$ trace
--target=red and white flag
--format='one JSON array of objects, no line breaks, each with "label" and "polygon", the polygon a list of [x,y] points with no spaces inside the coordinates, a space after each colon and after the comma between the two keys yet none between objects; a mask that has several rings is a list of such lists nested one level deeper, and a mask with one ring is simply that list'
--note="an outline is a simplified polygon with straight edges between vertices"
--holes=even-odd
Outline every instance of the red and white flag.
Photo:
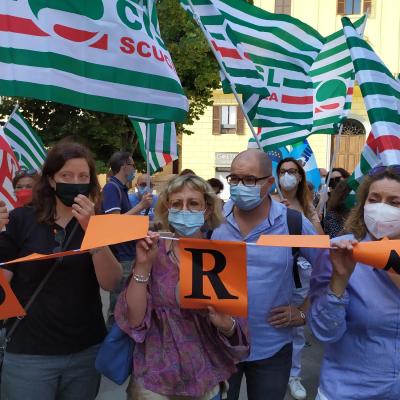
[{"label": "red and white flag", "polygon": [[17,160],[11,147],[4,136],[2,132],[0,134],[0,200],[4,201],[6,205],[8,210],[15,208],[17,204],[17,200],[15,196],[14,191],[12,184],[12,180],[16,173],[20,168]]}]

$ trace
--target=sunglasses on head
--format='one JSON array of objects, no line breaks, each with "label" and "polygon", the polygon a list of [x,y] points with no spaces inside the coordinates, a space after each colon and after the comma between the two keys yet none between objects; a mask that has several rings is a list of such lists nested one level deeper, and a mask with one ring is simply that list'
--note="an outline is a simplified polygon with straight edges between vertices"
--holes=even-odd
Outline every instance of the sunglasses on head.
[{"label": "sunglasses on head", "polygon": [[34,176],[38,174],[38,171],[37,171],[33,169],[21,169],[15,173],[15,177],[18,178],[24,176]]},{"label": "sunglasses on head", "polygon": [[377,166],[373,168],[368,172],[368,176],[372,177],[388,172],[392,173],[396,175],[400,175],[400,165],[396,164],[398,165],[384,166]]}]

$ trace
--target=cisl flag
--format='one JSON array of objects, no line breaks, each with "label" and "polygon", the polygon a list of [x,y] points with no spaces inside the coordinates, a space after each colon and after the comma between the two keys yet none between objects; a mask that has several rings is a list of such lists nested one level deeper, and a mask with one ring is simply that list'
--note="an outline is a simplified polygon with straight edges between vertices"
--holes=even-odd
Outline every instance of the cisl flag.
[{"label": "cisl flag", "polygon": [[0,95],[23,96],[55,101],[93,110],[134,116],[138,119],[154,122],[174,121],[181,122],[185,120],[188,104],[169,53],[161,37],[154,0],[141,1],[67,0],[1,0],[0,8]]},{"label": "cisl flag", "polygon": [[8,210],[15,208],[17,204],[17,200],[15,196],[12,184],[12,180],[19,168],[18,162],[9,144],[4,136],[3,132],[0,132],[0,200],[4,201],[6,205]]}]

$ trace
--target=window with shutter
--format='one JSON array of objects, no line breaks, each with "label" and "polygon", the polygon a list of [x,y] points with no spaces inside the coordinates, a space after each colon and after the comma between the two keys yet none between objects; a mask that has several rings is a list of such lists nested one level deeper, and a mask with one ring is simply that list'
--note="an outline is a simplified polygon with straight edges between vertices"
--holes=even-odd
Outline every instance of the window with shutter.
[{"label": "window with shutter", "polygon": [[275,13],[277,13],[291,15],[291,0],[275,0]]},{"label": "window with shutter", "polygon": [[245,130],[245,120],[244,115],[241,109],[239,108],[238,107],[237,114],[237,131],[236,129],[237,134],[243,134],[245,133],[244,128]]},{"label": "window with shutter", "polygon": [[220,123],[221,121],[220,133],[236,133],[237,129],[237,112],[238,108],[237,106],[229,105],[225,105],[221,106],[221,118]]},{"label": "window with shutter", "polygon": [[344,15],[345,13],[345,0],[337,0],[337,14],[340,15]]},{"label": "window with shutter", "polygon": [[220,134],[221,132],[221,116],[220,118],[221,110],[221,106],[213,106],[213,122],[212,133],[215,134]]},{"label": "window with shutter", "polygon": [[373,14],[374,10],[374,4],[373,0],[364,0],[363,5],[363,13],[366,13],[368,10],[370,17]]}]

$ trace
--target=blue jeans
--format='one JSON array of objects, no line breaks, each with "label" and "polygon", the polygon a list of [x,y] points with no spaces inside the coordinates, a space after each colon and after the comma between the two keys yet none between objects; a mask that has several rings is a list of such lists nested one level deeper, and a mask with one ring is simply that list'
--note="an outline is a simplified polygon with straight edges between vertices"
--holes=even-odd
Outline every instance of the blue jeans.
[{"label": "blue jeans", "polygon": [[95,358],[100,345],[95,345],[81,352],[65,355],[48,356],[5,353],[2,369],[1,392],[1,400],[94,400],[98,393],[100,382],[100,375],[95,368]]},{"label": "blue jeans", "polygon": [[238,400],[243,373],[246,377],[248,400],[283,400],[286,392],[292,361],[292,342],[282,347],[276,354],[269,358],[260,360],[240,362],[237,366],[238,371],[229,378],[228,400]]}]

